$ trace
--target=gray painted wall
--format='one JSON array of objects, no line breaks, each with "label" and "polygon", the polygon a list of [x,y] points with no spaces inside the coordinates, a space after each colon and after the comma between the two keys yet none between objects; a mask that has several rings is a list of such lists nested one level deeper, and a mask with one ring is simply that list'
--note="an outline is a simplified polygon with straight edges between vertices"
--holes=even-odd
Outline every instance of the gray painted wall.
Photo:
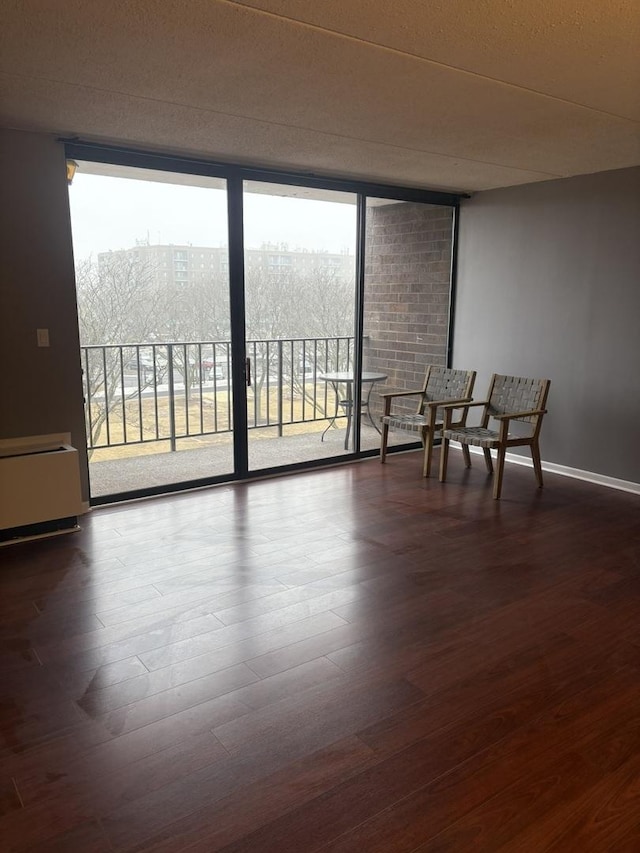
[{"label": "gray painted wall", "polygon": [[[70,431],[73,444],[79,449],[83,483],[83,498],[88,501],[88,478],[86,474],[86,448],[74,272],[64,152],[62,146],[49,136],[0,130],[0,258],[0,425],[0,439]],[[51,347],[42,349],[36,346],[36,328],[49,328]]]},{"label": "gray painted wall", "polygon": [[475,399],[483,397],[492,372],[551,378],[552,384],[541,439],[542,460],[634,482],[640,483],[640,167],[481,193],[462,204],[460,227],[458,288],[454,332],[454,366],[478,369]]}]

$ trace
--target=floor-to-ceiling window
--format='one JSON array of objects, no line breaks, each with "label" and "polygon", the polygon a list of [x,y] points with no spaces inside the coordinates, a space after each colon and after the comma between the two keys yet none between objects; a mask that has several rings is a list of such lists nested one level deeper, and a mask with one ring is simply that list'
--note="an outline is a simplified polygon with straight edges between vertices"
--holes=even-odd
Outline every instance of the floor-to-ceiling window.
[{"label": "floor-to-ceiling window", "polygon": [[[93,160],[91,146],[70,144],[68,151],[80,165],[70,188],[92,501],[150,493],[352,456],[374,454],[379,446],[380,391],[420,388],[427,363],[447,363],[455,197],[412,190],[369,193],[367,185],[281,174],[279,181],[250,169],[187,162],[131,152],[113,155],[105,148]],[[418,444],[415,434],[390,434],[391,450]]]}]

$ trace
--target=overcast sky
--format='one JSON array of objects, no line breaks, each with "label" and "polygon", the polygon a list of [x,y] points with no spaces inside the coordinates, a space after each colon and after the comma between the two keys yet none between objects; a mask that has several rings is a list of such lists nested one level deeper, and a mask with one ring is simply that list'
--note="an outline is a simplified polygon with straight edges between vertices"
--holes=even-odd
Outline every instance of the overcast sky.
[{"label": "overcast sky", "polygon": [[[78,171],[70,188],[70,198],[74,253],[77,261],[104,251],[134,247],[137,241],[148,240],[150,244],[187,244],[216,247],[228,245],[226,195],[223,190],[86,174]],[[301,248],[339,252],[348,247],[352,255],[355,250],[356,206],[325,201],[252,194],[245,194],[245,245],[250,248],[258,248],[264,242],[287,243],[290,249]]]}]

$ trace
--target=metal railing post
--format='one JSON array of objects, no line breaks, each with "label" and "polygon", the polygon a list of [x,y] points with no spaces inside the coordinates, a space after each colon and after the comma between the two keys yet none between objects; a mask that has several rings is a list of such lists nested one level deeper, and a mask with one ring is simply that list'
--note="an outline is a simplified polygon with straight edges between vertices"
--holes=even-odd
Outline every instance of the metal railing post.
[{"label": "metal railing post", "polygon": [[167,347],[168,353],[168,389],[169,395],[170,447],[171,451],[176,451],[176,426],[175,403],[174,375],[173,362],[173,347],[170,343]]},{"label": "metal railing post", "polygon": [[[283,437],[283,341],[278,339],[277,362],[278,383],[277,388],[277,427],[278,437]],[[293,372],[293,362],[291,369]]]}]

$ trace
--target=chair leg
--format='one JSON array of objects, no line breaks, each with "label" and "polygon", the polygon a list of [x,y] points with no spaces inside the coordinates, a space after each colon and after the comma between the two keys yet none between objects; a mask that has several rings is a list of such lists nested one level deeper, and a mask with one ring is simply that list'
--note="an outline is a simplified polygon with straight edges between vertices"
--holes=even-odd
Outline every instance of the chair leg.
[{"label": "chair leg", "polygon": [[469,446],[463,442],[462,446],[462,450],[465,466],[468,469],[472,467]]},{"label": "chair leg", "polygon": [[383,465],[386,459],[386,455],[388,438],[389,426],[387,423],[383,423],[381,434],[380,460]]},{"label": "chair leg", "polygon": [[490,448],[483,448],[486,466],[488,473],[491,474],[493,473],[493,465]]},{"label": "chair leg", "polygon": [[537,442],[531,445],[531,450],[536,481],[539,488],[543,488],[543,479],[539,446]]},{"label": "chair leg", "polygon": [[431,469],[431,460],[433,448],[434,437],[433,433],[429,428],[423,436],[424,452],[423,477],[429,477]]},{"label": "chair leg", "polygon": [[439,478],[440,482],[444,482],[446,480],[449,446],[449,439],[445,438],[443,434],[440,450],[440,467]]},{"label": "chair leg", "polygon": [[494,480],[493,496],[496,500],[500,498],[502,485],[506,452],[506,446],[502,446],[498,448],[497,463],[497,469]]}]

